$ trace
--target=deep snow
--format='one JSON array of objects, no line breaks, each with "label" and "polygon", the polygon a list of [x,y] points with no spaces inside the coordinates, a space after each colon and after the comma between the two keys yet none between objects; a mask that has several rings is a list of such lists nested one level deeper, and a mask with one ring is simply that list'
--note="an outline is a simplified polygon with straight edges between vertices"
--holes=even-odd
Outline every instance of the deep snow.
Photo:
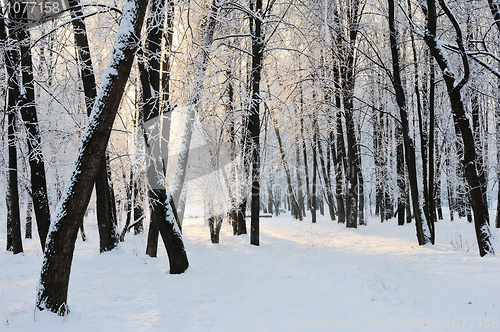
[{"label": "deep snow", "polygon": [[308,218],[301,222],[285,216],[261,219],[261,247],[250,246],[248,235],[233,237],[230,225],[224,224],[219,245],[210,244],[208,228],[200,218],[186,218],[183,231],[190,267],[183,275],[170,275],[166,253],[162,245],[158,250],[159,258],[145,256],[146,235],[127,234],[125,242],[112,252],[99,254],[97,228],[92,220],[86,220],[87,243],[78,238],[71,276],[68,300],[71,312],[67,317],[58,317],[50,313],[33,310],[42,258],[37,240],[24,240],[25,255],[13,255],[5,250],[5,234],[0,234],[0,331],[259,331],[336,330],[383,331],[391,330],[410,331],[459,331],[500,330],[500,258],[496,256],[478,257],[473,226],[464,220],[452,222],[442,220],[436,224],[436,246],[418,247],[413,224],[398,227],[394,220],[382,224],[376,219],[369,220],[368,226],[350,230],[321,216],[317,224],[311,224]]}]

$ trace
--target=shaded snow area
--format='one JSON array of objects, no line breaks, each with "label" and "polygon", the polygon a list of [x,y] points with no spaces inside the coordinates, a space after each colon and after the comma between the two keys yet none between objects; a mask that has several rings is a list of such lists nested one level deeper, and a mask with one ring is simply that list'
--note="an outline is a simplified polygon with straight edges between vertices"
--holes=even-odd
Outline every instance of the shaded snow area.
[{"label": "shaded snow area", "polygon": [[[436,224],[437,246],[417,246],[414,224],[398,227],[394,220],[382,224],[374,219],[367,225],[353,230],[321,217],[317,224],[293,220],[289,215],[261,219],[261,247],[250,246],[248,235],[234,237],[227,222],[222,228],[221,243],[217,245],[210,244],[209,230],[201,218],[187,218],[184,227],[184,239],[190,262],[188,271],[181,275],[170,275],[168,261],[164,247],[160,246],[158,259],[145,256],[146,235],[133,236],[131,232],[117,250],[103,254],[98,253],[97,226],[86,219],[87,242],[78,241],[71,275],[68,301],[71,313],[65,318],[34,310],[37,283],[42,261],[37,240],[24,240],[25,255],[14,256],[3,250],[0,255],[0,331],[240,331],[358,330],[363,331],[459,331],[500,330],[500,256],[478,257],[473,225],[464,220],[452,222],[442,220]],[[0,247],[5,250],[5,234],[1,234]],[[500,250],[496,239],[496,250]]]}]

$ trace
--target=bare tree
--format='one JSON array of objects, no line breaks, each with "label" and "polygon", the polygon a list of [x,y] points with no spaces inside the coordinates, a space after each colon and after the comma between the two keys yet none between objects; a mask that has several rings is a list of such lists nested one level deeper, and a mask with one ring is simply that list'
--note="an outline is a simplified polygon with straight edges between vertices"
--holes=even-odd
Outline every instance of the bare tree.
[{"label": "bare tree", "polygon": [[401,72],[397,39],[397,33],[395,25],[395,9],[394,0],[388,0],[389,9],[389,13],[388,17],[390,34],[390,41],[392,60],[392,64],[393,70],[391,76],[392,83],[396,93],[396,100],[399,107],[400,117],[402,127],[405,152],[405,158],[407,167],[414,215],[416,222],[417,237],[419,245],[424,245],[431,241],[431,234],[419,197],[417,177],[416,163],[415,144],[413,139],[410,135],[408,114],[407,109],[406,99],[400,72]]},{"label": "bare tree", "polygon": [[462,62],[463,76],[461,77],[453,69],[445,51],[439,41],[437,33],[437,10],[435,0],[427,0],[427,6],[422,6],[427,20],[426,32],[424,39],[433,57],[442,71],[451,105],[456,133],[461,139],[462,158],[462,163],[470,193],[471,203],[473,211],[476,234],[480,255],[494,254],[489,226],[489,216],[484,175],[482,171],[483,166],[476,153],[476,146],[472,129],[462,100],[461,91],[469,79],[470,71],[469,62],[464,45],[461,28],[456,18],[444,0],[439,0],[440,5],[453,27],[455,34],[460,56]]}]

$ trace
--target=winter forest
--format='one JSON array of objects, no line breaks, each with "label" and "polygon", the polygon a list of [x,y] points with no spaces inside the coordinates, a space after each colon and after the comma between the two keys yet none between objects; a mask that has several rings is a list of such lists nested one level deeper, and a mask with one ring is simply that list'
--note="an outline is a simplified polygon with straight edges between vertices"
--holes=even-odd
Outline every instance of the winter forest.
[{"label": "winter forest", "polygon": [[[0,276],[0,326],[14,330],[147,330],[264,331],[333,328],[428,330],[499,328],[500,264],[495,255],[500,217],[500,6],[498,0],[119,0],[82,1],[76,0],[2,0],[0,22],[1,79],[0,188],[6,195],[0,202],[1,269]],[[260,320],[244,316],[253,312]]]}]

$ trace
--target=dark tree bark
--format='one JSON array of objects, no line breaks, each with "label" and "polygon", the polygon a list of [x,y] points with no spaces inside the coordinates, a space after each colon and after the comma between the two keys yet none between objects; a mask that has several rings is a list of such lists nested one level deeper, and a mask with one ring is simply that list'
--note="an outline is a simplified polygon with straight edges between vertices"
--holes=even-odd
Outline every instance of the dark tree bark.
[{"label": "dark tree bark", "polygon": [[301,109],[300,126],[300,131],[302,146],[302,150],[304,162],[305,178],[306,182],[305,187],[306,185],[307,205],[307,206],[311,212],[311,214],[313,209],[312,206],[312,202],[310,186],[309,169],[308,164],[306,143],[304,135],[304,113],[302,108],[303,106],[302,89],[301,92],[301,96],[300,105]]},{"label": "dark tree bark", "polygon": [[[344,175],[347,169],[345,156],[346,156],[344,139],[342,121],[342,116],[340,111],[337,111],[336,114],[336,136],[335,140],[336,152],[334,160],[336,172],[336,194],[338,214],[338,223],[346,223],[345,195],[343,193],[343,189]],[[336,93],[336,107],[340,110],[341,105],[341,101],[340,96]],[[337,75],[337,79],[341,78]]]},{"label": "dark tree bark", "polygon": [[116,247],[119,241],[119,235],[117,229],[116,206],[111,182],[108,171],[109,171],[109,165],[107,162],[106,150],[100,157],[99,164],[99,170],[97,174],[95,186],[96,190],[96,206],[100,246],[100,253],[110,251]]},{"label": "dark tree bark", "polygon": [[449,19],[453,26],[462,62],[464,75],[461,79],[457,78],[439,42],[436,31],[437,19],[437,12],[435,0],[427,0],[427,6],[426,10],[427,18],[427,27],[424,39],[432,55],[438,64],[443,73],[444,82],[445,81],[450,102],[457,135],[461,137],[461,144],[463,148],[463,155],[462,162],[470,193],[471,203],[473,210],[476,235],[480,256],[488,254],[494,254],[494,250],[491,242],[491,233],[489,227],[489,215],[487,201],[484,175],[481,171],[482,167],[481,162],[476,153],[476,145],[474,141],[474,135],[462,101],[461,90],[467,82],[469,77],[469,65],[463,42],[461,29],[452,12],[445,2],[441,0],[439,2],[447,18]]},{"label": "dark tree bark", "polygon": [[347,152],[347,159],[349,168],[347,169],[346,176],[348,182],[346,200],[346,227],[351,228],[357,228],[359,212],[359,195],[360,190],[359,183],[359,174],[361,171],[361,158],[359,154],[358,139],[356,135],[356,129],[354,121],[354,92],[356,76],[355,68],[356,64],[355,46],[359,29],[359,24],[362,14],[362,6],[360,0],[352,0],[348,9],[346,18],[348,26],[349,38],[347,42],[343,42],[344,46],[342,48],[345,58],[340,71],[341,77],[341,86],[343,98],[344,114],[346,124]]},{"label": "dark tree bark", "polygon": [[144,220],[145,216],[144,207],[143,193],[140,187],[140,183],[138,179],[135,179],[134,182],[133,210],[134,222],[134,235],[137,235],[143,232],[144,228]]},{"label": "dark tree bark", "polygon": [[264,13],[262,0],[255,0],[255,3],[252,2],[250,8],[255,14],[250,19],[250,29],[252,45],[251,84],[251,99],[249,119],[248,123],[251,142],[252,155],[251,158],[252,167],[251,174],[251,181],[252,185],[251,192],[251,201],[250,244],[258,246],[260,243],[259,235],[260,231],[259,219],[260,209],[260,169],[261,165],[260,156],[260,105],[261,101],[260,94],[260,89],[264,51],[266,43],[262,25],[264,17],[267,13]]},{"label": "dark tree bark", "polygon": [[[442,199],[442,187],[441,174],[440,176],[441,170],[441,157],[439,153],[436,153],[436,167],[437,175],[436,173],[435,194],[435,203],[437,215],[437,217],[436,221],[439,220],[443,220]],[[437,144],[438,140],[436,135],[435,140]]]},{"label": "dark tree bark", "polygon": [[[109,176],[110,172],[107,154],[105,152],[99,161],[100,169],[98,173],[95,185],[96,193],[96,205],[98,226],[100,242],[100,252],[110,251],[115,248],[118,242],[119,238],[116,228],[117,221],[116,208],[111,180]],[[97,93],[96,83],[84,19],[82,10],[79,0],[69,0],[70,12],[72,19],[73,32],[74,40],[78,57],[80,72],[84,92],[87,115],[90,116]]]},{"label": "dark tree bark", "polygon": [[[319,139],[317,140],[318,154],[324,181],[325,191],[325,196],[329,211],[330,218],[333,222],[335,219],[335,211],[331,186],[330,172],[329,171],[330,160],[329,155],[330,157],[329,149],[327,149],[327,160],[329,161],[325,162],[325,158],[323,152],[321,141]],[[319,128],[316,128],[317,132],[319,133]]]},{"label": "dark tree bark", "polygon": [[317,223],[317,212],[316,214],[317,208],[317,171],[318,173],[317,166],[317,137],[318,133],[316,131],[316,119],[314,114],[313,116],[312,125],[313,131],[313,135],[311,144],[312,154],[312,177],[311,200],[311,219],[312,223]]},{"label": "dark tree bark", "polygon": [[334,163],[336,186],[335,193],[337,204],[338,223],[346,223],[346,213],[347,209],[346,202],[346,196],[344,193],[344,182],[347,181],[347,170],[348,170],[344,137],[342,120],[343,116],[342,111],[342,100],[341,96],[342,90],[341,79],[341,72],[342,64],[337,55],[343,53],[343,47],[344,43],[341,31],[340,17],[338,11],[339,10],[336,6],[334,9],[335,32],[336,36],[335,42],[331,48],[333,61],[332,68],[333,79],[336,92],[334,96],[334,101],[336,109],[334,121],[336,130],[334,141],[332,138],[332,154]]},{"label": "dark tree bark", "polygon": [[[12,230],[12,216],[11,212],[10,193],[10,188],[7,188],[7,191],[5,195],[6,203],[7,216],[6,229],[7,232],[6,237],[6,251],[13,251]],[[9,183],[8,173],[7,175],[7,183]]]},{"label": "dark tree bark", "polygon": [[405,149],[405,156],[409,179],[409,183],[411,194],[414,217],[416,226],[417,238],[419,245],[423,245],[429,242],[431,238],[425,216],[422,210],[421,203],[419,199],[416,165],[415,145],[412,137],[410,137],[409,121],[407,111],[406,99],[400,75],[399,52],[396,36],[394,0],[388,0],[389,10],[389,14],[388,19],[389,23],[392,64],[393,70],[391,79],[396,95],[396,99],[399,109]]},{"label": "dark tree bark", "polygon": [[32,200],[30,197],[28,200],[28,204],[26,210],[26,214],[25,233],[25,239],[32,239],[32,212],[33,208],[32,204]]},{"label": "dark tree bark", "polygon": [[[232,165],[236,162],[237,153],[236,148],[236,127],[234,112],[235,109],[234,104],[234,89],[232,79],[232,74],[230,70],[227,70],[227,93],[228,101],[226,106],[229,122],[228,134],[229,138],[230,148],[230,155]],[[228,212],[228,216],[233,230],[233,235],[238,235],[237,210],[237,201],[236,188],[232,188],[232,184],[236,182],[236,178],[237,176],[235,167],[231,167],[230,172],[230,179],[228,185],[229,194],[231,203],[230,208]],[[271,214],[272,212],[272,205],[271,207]]]},{"label": "dark tree bark", "polygon": [[[344,102],[346,123],[347,145],[347,156],[349,168],[347,173],[348,185],[346,199],[346,228],[357,228],[358,220],[358,172],[360,172],[359,165],[359,160],[355,127],[353,116],[353,96],[348,97],[350,98],[345,97]],[[353,93],[354,87],[354,81],[346,89],[350,90],[349,94]],[[354,80],[353,76],[349,79]]]},{"label": "dark tree bark", "polygon": [[[148,36],[146,42],[146,54],[147,64],[139,60],[140,75],[142,87],[142,97],[143,101],[142,112],[144,121],[148,121],[160,116],[160,112],[164,114],[171,112],[169,87],[170,83],[170,50],[173,38],[173,30],[172,26],[173,22],[173,4],[171,1],[159,0],[151,1],[151,16],[148,20]],[[159,231],[158,226],[158,221],[151,218],[150,223],[146,252],[151,257],[156,257]],[[150,209],[157,206],[151,202],[152,197],[158,195],[148,190]],[[163,34],[165,37],[165,49],[162,56],[162,42]],[[168,161],[162,160],[163,174]],[[161,153],[162,157],[168,157],[168,153]],[[151,216],[155,216],[160,214],[152,212]],[[160,164],[155,166],[160,172]],[[163,55],[162,63],[160,65],[160,59]],[[165,27],[165,33],[163,33],[163,27]],[[154,91],[154,95],[150,92]]]},{"label": "dark tree bark", "polygon": [[86,210],[99,169],[99,158],[104,154],[114,120],[116,116],[129,75],[137,46],[147,4],[146,0],[129,0],[126,5],[109,64],[97,98],[94,104],[92,114],[87,127],[83,135],[69,184],[59,204],[58,211],[48,236],[38,290],[37,303],[37,309],[46,310],[62,315],[68,313],[67,300],[68,286],[71,267],[76,238]]},{"label": "dark tree bark", "polygon": [[244,116],[242,120],[241,151],[242,164],[241,167],[241,176],[242,182],[240,186],[240,200],[237,206],[236,216],[237,218],[237,229],[238,227],[237,235],[247,234],[246,219],[247,200],[246,187],[246,179],[248,178],[250,165],[249,161],[249,157],[251,152],[250,143],[250,135],[248,129],[248,116]]},{"label": "dark tree bark", "polygon": [[[151,231],[151,226],[156,226],[161,234],[169,258],[170,274],[181,274],[188,268],[189,263],[182,239],[179,221],[172,196],[166,193],[165,172],[160,145],[160,122],[156,121],[154,125],[149,127],[155,127],[151,133],[144,128],[148,159],[148,193],[151,215],[150,232],[148,236],[147,254],[152,257],[156,256],[158,236]],[[151,123],[160,116],[160,60],[162,37],[162,32],[164,24],[164,0],[155,0],[150,2],[151,10],[151,15],[148,20],[146,45],[147,55],[147,68],[141,68],[141,80],[143,96],[143,107],[144,121]]]},{"label": "dark tree bark", "polygon": [[330,147],[332,159],[334,167],[335,177],[335,198],[337,205],[337,209],[336,213],[338,218],[338,223],[345,223],[345,215],[344,200],[342,194],[342,185],[343,181],[342,176],[342,165],[338,158],[336,146],[337,144],[337,140],[332,130],[330,134],[330,139],[331,143]]},{"label": "dark tree bark", "polygon": [[[165,8],[164,1],[160,0],[151,1],[151,7],[150,16],[147,21],[147,36],[145,48],[145,52],[138,61],[140,76],[142,97],[141,114],[145,123],[159,118],[160,114],[159,96],[160,90],[160,61],[162,33],[161,29],[164,25],[164,16],[163,9]],[[157,253],[159,230],[158,226],[161,220],[165,218],[165,210],[163,206],[166,198],[166,189],[161,187],[165,186],[164,182],[162,160],[158,160],[162,154],[160,153],[159,128],[160,122],[158,120],[154,125],[156,131],[150,134],[145,132],[144,134],[146,146],[149,151],[148,155],[149,163],[147,172],[148,174],[148,197],[150,212],[150,221],[147,242],[146,253],[151,257],[157,257]]]},{"label": "dark tree bark", "polygon": [[134,179],[133,174],[133,170],[131,167],[129,179],[128,184],[126,177],[125,172],[123,172],[123,178],[125,186],[126,198],[126,205],[125,209],[126,215],[126,221],[124,226],[121,232],[119,237],[119,241],[122,242],[124,241],[124,238],[129,229],[130,224],[132,219],[133,201],[133,185]]},{"label": "dark tree bark", "polygon": [[396,160],[397,180],[398,194],[397,201],[397,205],[398,225],[403,226],[405,223],[405,215],[406,207],[405,205],[410,203],[406,199],[406,185],[405,176],[404,153],[404,141],[403,136],[402,129],[400,124],[396,124]]},{"label": "dark tree bark", "polygon": [[8,197],[10,216],[10,224],[7,230],[7,234],[10,235],[12,247],[7,246],[7,250],[12,250],[14,255],[23,252],[21,229],[20,212],[19,202],[18,181],[16,134],[16,107],[10,105],[11,98],[14,98],[14,103],[16,99],[15,96],[16,92],[11,91],[11,87],[9,87],[9,104],[7,113],[8,119],[8,163],[9,167],[8,174],[8,189],[9,193]]},{"label": "dark tree bark", "polygon": [[447,194],[449,210],[450,217],[450,221],[454,221],[455,203],[454,192],[452,186],[452,184],[450,178],[451,174],[450,157],[450,149],[448,145],[446,145],[445,149],[446,153],[445,154],[447,157],[445,161],[445,164],[446,168],[445,168],[447,180]]},{"label": "dark tree bark", "polygon": [[220,231],[222,226],[223,220],[223,216],[219,215],[215,216],[210,216],[208,219],[208,223],[210,230],[211,243],[216,244],[218,244],[220,239]]},{"label": "dark tree bark", "polygon": [[436,221],[435,198],[435,184],[434,153],[435,141],[434,143],[435,135],[435,76],[433,63],[431,58],[429,81],[429,130],[428,153],[428,191],[428,217],[430,220],[428,221],[431,237],[431,243],[435,244],[435,227],[434,225]]},{"label": "dark tree bark", "polygon": [[[4,57],[7,74],[7,99],[5,112],[7,116],[8,167],[7,178],[7,192],[6,196],[7,214],[7,239],[6,250],[11,251],[15,254],[23,252],[21,230],[18,184],[17,165],[17,156],[16,119],[16,112],[21,88],[20,82],[16,68],[19,64],[19,56],[16,50],[12,49],[8,51],[4,51]],[[5,22],[2,16],[0,19],[0,40],[8,43]]]},{"label": "dark tree bark", "polygon": [[[299,208],[300,220],[302,220],[305,215],[303,188],[301,172],[302,168],[300,160],[301,159],[300,154],[300,141],[299,134],[300,133],[296,132],[295,139],[295,155],[296,167],[297,189],[297,198],[298,202],[297,203]],[[272,214],[272,209],[271,212]]]},{"label": "dark tree bark", "polygon": [[[28,147],[32,197],[37,225],[42,251],[45,249],[45,244],[50,222],[50,212],[47,192],[46,177],[42,148],[41,138],[35,102],[35,95],[33,73],[33,66],[31,53],[30,36],[29,31],[22,26],[26,20],[26,11],[24,15],[22,10],[16,11],[14,6],[12,6],[10,16],[13,20],[10,33],[20,45],[20,57],[21,79],[17,81],[22,87],[23,93],[19,95],[19,107],[22,119],[26,128],[28,135]],[[26,6],[26,4],[21,3],[21,7]]]}]

